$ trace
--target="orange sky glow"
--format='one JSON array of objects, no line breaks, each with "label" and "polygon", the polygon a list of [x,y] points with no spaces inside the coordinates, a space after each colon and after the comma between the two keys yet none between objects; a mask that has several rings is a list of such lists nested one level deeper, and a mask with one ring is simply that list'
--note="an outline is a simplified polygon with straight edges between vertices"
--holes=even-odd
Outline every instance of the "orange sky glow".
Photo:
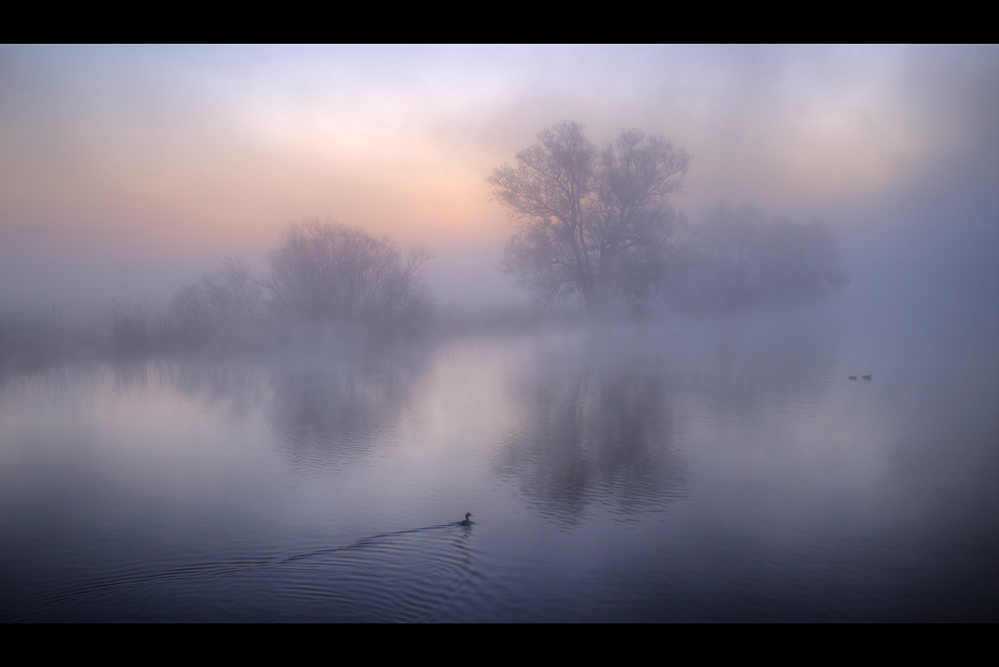
[{"label": "orange sky glow", "polygon": [[989,117],[999,54],[995,47],[175,47],[60,47],[0,46],[0,262],[55,262],[68,256],[85,265],[87,256],[169,257],[237,254],[260,258],[290,221],[327,216],[404,244],[429,243],[445,263],[469,257],[497,257],[508,232],[505,212],[491,200],[486,175],[533,143],[540,129],[567,120],[583,122],[595,143],[606,143],[624,128],[662,135],[694,155],[685,194],[674,203],[692,215],[719,199],[757,203],[775,214],[801,219],[824,216],[832,227],[859,223],[828,218],[845,203],[897,188],[935,162],[946,163],[994,139]]}]

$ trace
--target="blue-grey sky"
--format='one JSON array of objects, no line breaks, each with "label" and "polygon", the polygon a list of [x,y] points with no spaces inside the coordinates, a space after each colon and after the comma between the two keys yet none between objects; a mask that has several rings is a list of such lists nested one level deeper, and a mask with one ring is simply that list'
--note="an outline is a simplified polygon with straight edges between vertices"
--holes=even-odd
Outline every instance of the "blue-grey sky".
[{"label": "blue-grey sky", "polygon": [[675,204],[692,215],[718,199],[756,203],[793,219],[822,218],[847,238],[877,240],[909,225],[932,226],[921,213],[936,206],[960,219],[948,227],[990,244],[999,219],[999,46],[972,46],[0,46],[0,301],[90,296],[137,298],[140,288],[167,294],[221,255],[242,254],[258,263],[290,220],[328,216],[404,243],[427,243],[438,251],[435,280],[445,299],[467,296],[461,289],[501,294],[506,280],[493,269],[509,230],[504,211],[490,199],[485,176],[535,141],[539,129],[568,120],[583,122],[593,140],[602,144],[628,128],[662,135],[694,155],[685,193]]}]

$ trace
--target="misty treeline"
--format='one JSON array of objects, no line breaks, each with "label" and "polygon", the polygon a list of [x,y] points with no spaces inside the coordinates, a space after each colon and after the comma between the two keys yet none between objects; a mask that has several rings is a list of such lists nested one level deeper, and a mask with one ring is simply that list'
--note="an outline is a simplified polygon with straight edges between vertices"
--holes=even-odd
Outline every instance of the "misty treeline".
[{"label": "misty treeline", "polygon": [[846,285],[849,279],[842,268],[838,245],[820,220],[799,224],[780,217],[769,219],[766,210],[749,203],[735,207],[725,202],[720,202],[702,214],[699,224],[677,230],[673,252],[674,262],[667,282],[661,289],[661,295],[671,305],[685,311],[741,311],[763,307],[798,308],[821,302]]},{"label": "misty treeline", "polygon": [[240,259],[228,258],[194,284],[187,285],[174,296],[168,309],[178,342],[196,346],[222,339],[237,343],[285,332],[290,328],[352,326],[384,333],[409,333],[425,328],[431,321],[434,303],[423,274],[424,263],[433,257],[429,249],[419,246],[411,248],[404,258],[395,244],[385,237],[378,239],[359,229],[354,229],[333,221],[314,220],[292,223],[284,233],[281,245],[267,254],[268,270],[258,274]]},{"label": "misty treeline", "polygon": [[[691,221],[673,206],[693,157],[661,137],[625,130],[615,142],[599,148],[586,138],[582,124],[566,123],[539,132],[539,143],[515,155],[515,164],[497,167],[489,177],[494,199],[509,210],[514,232],[506,246],[500,268],[530,293],[542,311],[617,317],[654,317],[671,313],[736,312],[769,308],[798,308],[819,302],[847,283],[835,241],[820,221],[801,224],[768,216],[765,210],[749,203],[737,206],[721,202]],[[414,246],[404,254],[393,241],[334,221],[313,219],[289,224],[260,271],[238,258],[229,258],[178,291],[165,308],[119,303],[72,317],[64,311],[17,313],[0,318],[0,368],[34,366],[48,358],[83,354],[124,357],[171,351],[251,349],[347,335],[371,341],[405,337],[434,330],[435,302],[423,272],[433,255],[426,246]],[[478,314],[482,326],[536,322],[507,311]],[[455,312],[436,317],[438,331],[456,328]]]},{"label": "misty treeline", "polygon": [[155,308],[146,303],[113,304],[105,309],[53,309],[49,312],[16,313],[0,318],[0,368],[33,367],[62,358],[132,358],[173,351],[257,350],[276,345],[350,339],[383,340],[426,332],[433,319],[434,301],[422,270],[433,254],[424,246],[413,246],[405,255],[386,237],[379,238],[331,220],[315,220],[291,223],[282,236],[280,245],[268,253],[266,270],[256,271],[240,258],[226,258],[194,282],[181,288],[164,308]]},{"label": "misty treeline", "polygon": [[692,157],[662,137],[645,135],[639,131],[623,131],[616,141],[600,149],[586,138],[582,124],[565,123],[539,132],[537,144],[517,154],[515,166],[502,165],[488,179],[496,201],[508,209],[516,230],[506,247],[501,269],[515,278],[544,308],[579,307],[591,314],[645,314],[668,311],[738,310],[762,306],[799,307],[820,301],[847,283],[835,241],[819,221],[799,225],[780,218],[770,223],[764,210],[748,203],[736,208],[723,202],[704,213],[699,224],[690,224],[684,214],[675,210],[671,200],[681,192]]}]

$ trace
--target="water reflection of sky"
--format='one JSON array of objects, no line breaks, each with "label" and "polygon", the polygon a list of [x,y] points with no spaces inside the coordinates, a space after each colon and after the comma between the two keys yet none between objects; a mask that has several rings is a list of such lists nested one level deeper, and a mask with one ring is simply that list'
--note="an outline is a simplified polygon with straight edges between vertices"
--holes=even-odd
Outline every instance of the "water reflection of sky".
[{"label": "water reflection of sky", "polygon": [[[846,378],[863,373],[848,340],[823,321],[802,318],[781,324],[744,322],[738,329],[673,326],[454,339],[404,350],[363,349],[241,362],[173,363],[65,368],[29,376],[5,376],[0,387],[0,588],[3,619],[344,620],[420,620],[848,620],[852,619],[995,620],[999,588],[994,563],[999,551],[999,505],[996,495],[999,384],[987,354],[953,353],[916,362],[903,348],[881,357],[872,382]],[[458,533],[452,524],[470,510],[474,526]]]}]

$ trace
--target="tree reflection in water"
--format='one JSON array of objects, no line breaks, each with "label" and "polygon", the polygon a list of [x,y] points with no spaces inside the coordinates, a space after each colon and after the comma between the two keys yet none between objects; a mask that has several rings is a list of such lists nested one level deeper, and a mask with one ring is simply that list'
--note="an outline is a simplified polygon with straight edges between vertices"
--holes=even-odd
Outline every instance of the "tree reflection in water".
[{"label": "tree reflection in water", "polygon": [[380,447],[398,444],[397,431],[411,403],[410,398],[415,385],[429,368],[429,354],[419,347],[387,346],[358,349],[332,356],[304,355],[283,363],[272,371],[275,431],[299,470],[338,468],[365,457]]},{"label": "tree reflection in water", "polygon": [[[242,360],[197,361],[188,363],[167,362],[156,364],[159,373],[168,377],[175,391],[198,401],[210,409],[224,408],[233,422],[241,422],[252,411],[260,411],[270,423],[274,434],[299,473],[316,473],[332,468],[337,469],[367,456],[380,447],[396,443],[396,431],[407,408],[414,385],[428,370],[430,354],[418,346],[366,344],[347,344],[321,348],[314,346],[285,351],[253,363]],[[128,379],[132,386],[138,380],[138,376]]]},{"label": "tree reflection in water", "polygon": [[746,319],[739,325],[703,323],[697,327],[664,325],[593,329],[587,333],[555,334],[536,347],[529,359],[515,370],[508,393],[514,399],[513,414],[496,469],[560,522],[578,523],[589,505],[602,505],[621,516],[661,508],[686,492],[684,455],[688,416],[693,412],[709,422],[723,423],[766,406],[772,397],[790,395],[797,401],[820,400],[828,389],[827,381],[838,359],[838,337],[824,318]]},{"label": "tree reflection in water", "polygon": [[521,398],[497,464],[499,474],[517,480],[522,491],[561,523],[576,524],[590,504],[605,504],[621,515],[658,508],[684,493],[683,462],[676,445],[682,426],[673,407],[670,377],[636,347],[634,337],[602,333],[560,338],[540,347],[530,361],[518,369],[513,381],[518,386],[508,393]]}]

